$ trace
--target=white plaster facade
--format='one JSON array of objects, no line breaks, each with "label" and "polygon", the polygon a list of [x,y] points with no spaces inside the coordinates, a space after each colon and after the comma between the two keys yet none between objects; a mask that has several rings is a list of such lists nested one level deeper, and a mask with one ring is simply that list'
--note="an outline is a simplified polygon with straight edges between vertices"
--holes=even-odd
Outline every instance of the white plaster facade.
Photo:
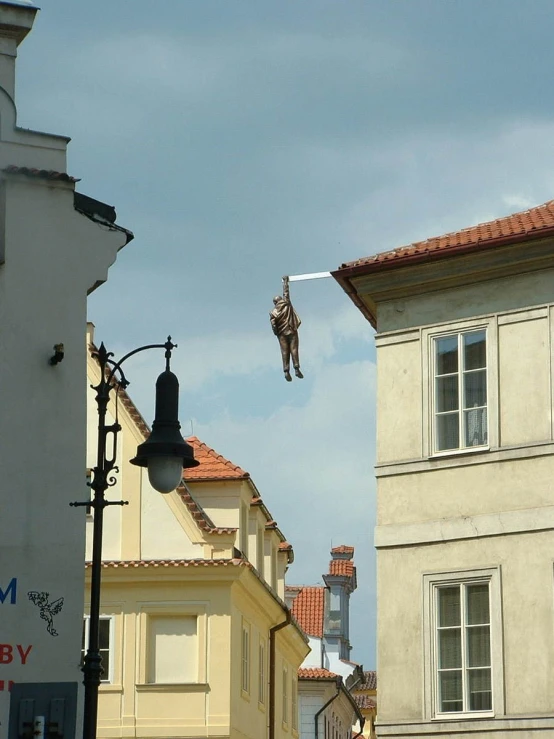
[{"label": "white plaster facade", "polygon": [[[379,706],[377,736],[418,739],[433,736],[527,739],[554,736],[554,468],[553,386],[554,375],[554,244],[550,238],[538,239],[533,235],[488,249],[487,244],[461,255],[366,270],[346,267],[334,274],[376,325],[378,380],[377,411],[377,548]],[[480,373],[485,362],[489,434],[479,437],[476,444],[437,450],[443,408],[439,396],[438,342],[443,336],[454,341],[481,332],[486,338]],[[469,601],[480,588],[488,605],[476,622]],[[481,649],[479,660],[473,655],[474,622],[491,648]],[[465,387],[465,370],[458,352],[458,364],[451,374]],[[462,634],[461,649],[448,652],[445,639]],[[441,605],[445,596],[458,599],[449,612]],[[481,696],[473,681],[477,668],[483,681]],[[447,687],[457,681],[463,700]]]},{"label": "white plaster facade", "polygon": [[[86,350],[84,340],[87,294],[106,279],[108,268],[131,235],[107,220],[101,225],[90,206],[103,204],[91,200],[78,212],[74,180],[66,175],[66,137],[17,128],[15,101],[15,59],[18,46],[30,29],[37,11],[35,7],[0,1],[0,314],[3,320],[0,335],[0,439],[0,473],[3,485],[0,500],[0,611],[2,628],[0,650],[0,724],[7,726],[9,682],[82,682],[79,667],[84,586],[85,509],[70,508],[69,502],[86,498],[85,472],[86,399],[84,389]],[[27,594],[44,592],[48,603],[58,602],[50,632],[39,605]],[[64,343],[65,357],[56,367],[48,364],[55,344]]]}]

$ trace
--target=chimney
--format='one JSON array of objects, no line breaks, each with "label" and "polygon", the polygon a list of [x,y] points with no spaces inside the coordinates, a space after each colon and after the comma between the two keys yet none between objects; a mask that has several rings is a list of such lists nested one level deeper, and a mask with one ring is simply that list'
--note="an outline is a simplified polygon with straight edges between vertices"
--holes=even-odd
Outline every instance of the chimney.
[{"label": "chimney", "polygon": [[17,54],[17,48],[31,29],[37,12],[38,8],[26,0],[0,0],[0,85],[14,102],[15,100],[15,61]]}]

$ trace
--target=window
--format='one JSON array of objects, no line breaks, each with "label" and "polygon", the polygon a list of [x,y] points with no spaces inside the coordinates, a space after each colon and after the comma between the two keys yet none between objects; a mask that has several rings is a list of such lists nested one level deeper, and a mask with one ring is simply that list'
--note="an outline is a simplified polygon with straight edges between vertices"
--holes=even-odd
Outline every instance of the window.
[{"label": "window", "polygon": [[481,329],[434,337],[433,342],[434,385],[433,394],[434,420],[434,452],[440,452],[486,446],[488,441],[487,396],[487,354],[486,331]]},{"label": "window", "polygon": [[260,704],[265,704],[265,699],[266,679],[265,675],[266,653],[265,642],[260,638],[258,654],[258,700]]},{"label": "window", "polygon": [[493,569],[472,572],[446,578],[442,576],[425,576],[429,586],[429,604],[430,608],[429,641],[425,648],[429,681],[428,692],[432,695],[430,711],[432,716],[446,718],[450,715],[483,713],[491,715],[502,710],[501,705],[503,690],[493,688],[502,682],[501,627],[499,570]]},{"label": "window", "polygon": [[288,723],[288,668],[285,666],[283,666],[282,677],[282,721],[284,724]]},{"label": "window", "polygon": [[147,683],[175,684],[194,683],[198,681],[198,620],[196,615],[171,615],[169,616],[153,616],[149,618],[149,628],[148,641],[149,645]]},{"label": "window", "polygon": [[[113,641],[113,618],[101,616],[99,620],[99,651],[102,658],[102,664],[103,672],[101,682],[108,683],[113,681],[112,661],[110,657],[110,648]],[[83,622],[81,661],[81,665],[89,646],[89,632],[90,616],[85,616]]]},{"label": "window", "polygon": [[244,692],[249,693],[250,691],[250,630],[249,625],[245,622],[242,623],[242,644],[241,675],[241,687]]},{"label": "window", "polygon": [[298,731],[298,714],[297,703],[298,683],[296,678],[292,678],[291,701],[291,725],[293,730]]}]

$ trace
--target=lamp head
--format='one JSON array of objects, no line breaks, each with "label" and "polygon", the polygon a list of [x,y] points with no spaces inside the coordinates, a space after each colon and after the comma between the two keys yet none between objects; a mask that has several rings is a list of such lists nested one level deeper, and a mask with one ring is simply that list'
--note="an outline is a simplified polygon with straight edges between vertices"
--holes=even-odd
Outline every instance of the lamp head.
[{"label": "lamp head", "polygon": [[163,493],[168,493],[175,489],[181,481],[183,468],[197,467],[199,463],[194,457],[193,448],[183,438],[180,432],[180,424],[178,418],[178,403],[179,385],[177,377],[167,368],[158,378],[156,384],[156,403],[155,418],[149,438],[138,446],[136,457],[131,460],[132,464],[148,468],[150,482],[157,491]]}]

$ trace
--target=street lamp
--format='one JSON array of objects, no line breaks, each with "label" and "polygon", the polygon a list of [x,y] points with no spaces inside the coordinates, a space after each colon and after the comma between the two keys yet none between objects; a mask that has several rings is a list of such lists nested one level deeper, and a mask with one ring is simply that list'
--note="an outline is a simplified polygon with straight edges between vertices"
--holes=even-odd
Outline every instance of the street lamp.
[{"label": "street lamp", "polygon": [[[106,424],[107,409],[111,391],[126,388],[129,384],[121,368],[122,364],[130,357],[140,352],[151,349],[165,349],[166,369],[160,375],[156,383],[156,403],[155,418],[149,438],[138,447],[136,456],[130,463],[147,468],[152,487],[163,494],[175,489],[181,481],[183,468],[196,467],[199,463],[194,459],[193,448],[181,437],[178,416],[178,398],[179,384],[177,378],[170,370],[171,351],[176,347],[169,336],[166,344],[155,344],[143,346],[128,353],[118,363],[112,360],[113,353],[107,351],[103,343],[93,355],[98,361],[100,369],[100,383],[95,386],[98,417],[98,434],[97,461],[90,486],[93,491],[92,499],[85,502],[74,502],[69,505],[91,507],[94,511],[91,577],[91,588],[88,647],[83,666],[85,693],[83,738],[96,739],[98,708],[98,691],[103,671],[99,645],[100,600],[102,557],[103,513],[105,508],[111,505],[126,505],[128,501],[108,501],[105,497],[105,491],[116,483],[116,478],[110,473],[119,471],[116,465],[117,449],[117,435],[121,429],[120,423]],[[111,439],[109,452],[107,442],[111,434]]]}]

